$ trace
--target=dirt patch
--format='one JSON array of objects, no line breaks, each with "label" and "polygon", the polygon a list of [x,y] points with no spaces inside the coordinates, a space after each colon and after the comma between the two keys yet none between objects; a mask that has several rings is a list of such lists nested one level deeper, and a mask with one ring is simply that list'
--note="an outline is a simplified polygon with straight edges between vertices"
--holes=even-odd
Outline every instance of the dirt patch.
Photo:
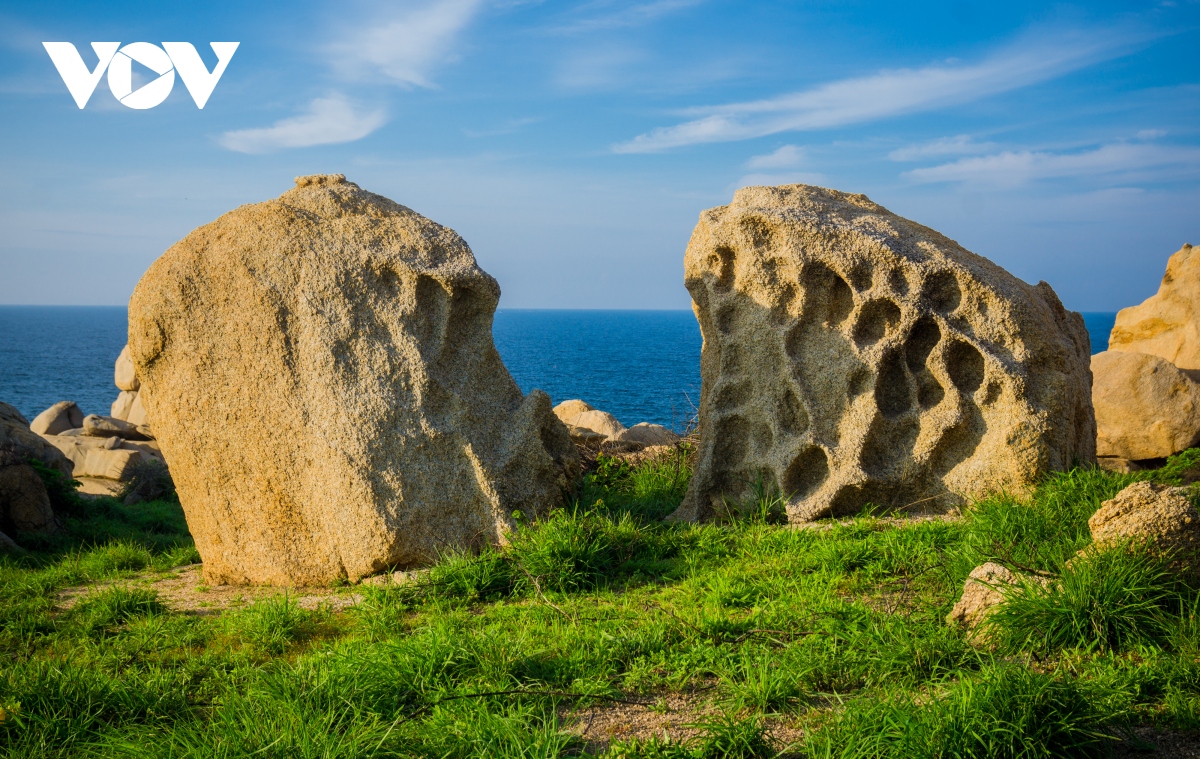
[{"label": "dirt patch", "polygon": [[1153,757],[1153,759],[1195,759],[1200,756],[1200,732],[1187,732],[1161,731],[1152,726],[1139,726],[1132,729],[1135,737],[1149,746],[1136,746],[1127,742],[1116,748],[1113,755],[1118,758],[1125,757]]},{"label": "dirt patch", "polygon": [[[705,735],[704,722],[719,717],[722,711],[710,692],[697,693],[668,693],[647,697],[644,703],[600,703],[571,713],[566,719],[566,730],[579,736],[585,741],[585,750],[600,754],[616,741],[660,739],[678,743],[687,743]],[[767,737],[777,750],[783,750],[801,740],[804,734],[784,718],[769,718],[766,722]]]},{"label": "dirt patch", "polygon": [[59,592],[57,607],[63,611],[70,608],[91,593],[113,586],[140,587],[156,591],[160,600],[171,610],[198,615],[211,615],[238,608],[268,598],[286,595],[304,609],[314,610],[323,605],[337,613],[362,601],[362,595],[352,587],[334,588],[286,588],[258,586],[205,585],[199,563],[175,568],[166,572],[148,572],[126,579],[69,588]]}]

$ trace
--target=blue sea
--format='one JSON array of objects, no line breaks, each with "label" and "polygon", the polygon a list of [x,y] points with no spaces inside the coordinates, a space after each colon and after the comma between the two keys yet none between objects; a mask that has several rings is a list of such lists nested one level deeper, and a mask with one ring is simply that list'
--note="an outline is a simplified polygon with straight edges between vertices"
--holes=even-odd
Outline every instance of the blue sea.
[{"label": "blue sea", "polygon": [[[517,383],[526,392],[535,387],[547,391],[555,403],[577,397],[611,413],[628,426],[644,420],[680,429],[692,418],[699,394],[700,332],[691,311],[533,310],[500,309],[495,316],[494,336],[497,347]],[[0,400],[13,405],[30,419],[58,400],[75,400],[85,412],[107,414],[117,392],[113,382],[113,364],[127,338],[126,310],[121,307],[56,307],[0,306]],[[1105,349],[1115,313],[1084,313],[1094,352]]]}]

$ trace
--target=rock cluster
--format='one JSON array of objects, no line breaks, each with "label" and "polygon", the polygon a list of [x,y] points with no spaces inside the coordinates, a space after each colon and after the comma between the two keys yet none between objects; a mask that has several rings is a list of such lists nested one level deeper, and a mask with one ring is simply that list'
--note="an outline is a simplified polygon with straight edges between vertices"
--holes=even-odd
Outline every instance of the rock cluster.
[{"label": "rock cluster", "polygon": [[138,397],[153,421],[210,582],[309,585],[331,583],[432,561],[443,551],[501,542],[515,525],[514,510],[530,519],[560,503],[578,467],[574,446],[541,390],[524,397],[495,350],[490,329],[500,293],[497,282],[478,266],[469,247],[456,232],[335,175],[303,177],[278,199],[240,207],[189,234],[157,260],[138,283],[130,304],[130,353],[139,382]]},{"label": "rock cluster", "polygon": [[643,422],[627,428],[610,413],[598,410],[582,400],[574,399],[565,401],[554,407],[553,412],[567,427],[572,439],[578,443],[596,446],[606,443],[623,444],[628,447],[669,446],[678,442],[681,438],[663,425]]},{"label": "rock cluster", "polygon": [[686,251],[685,278],[703,334],[700,441],[694,477],[677,519],[701,520],[720,510],[723,501],[744,501],[761,482],[785,495],[791,521],[854,513],[869,503],[883,507],[942,507],[994,491],[1025,492],[1045,473],[1094,460],[1095,426],[1090,397],[1089,340],[1081,315],[1065,310],[1048,284],[1030,286],[936,232],[895,215],[864,197],[803,185],[741,188],[730,205],[703,212]]},{"label": "rock cluster", "polygon": [[72,400],[58,402],[38,415],[30,425],[32,431],[40,435],[73,463],[73,476],[84,483],[83,492],[101,494],[116,492],[116,483],[127,481],[139,464],[152,460],[163,462],[163,457],[139,400],[126,398],[131,392],[136,396],[139,385],[126,346],[116,361],[115,382],[120,393],[111,416],[85,415]]},{"label": "rock cluster", "polygon": [[1092,357],[1093,397],[1098,430],[1097,455],[1101,467],[1122,471],[1136,471],[1148,460],[1163,459],[1200,443],[1200,254],[1189,244],[1171,256],[1158,292],[1140,305],[1120,310],[1109,340],[1109,350]]}]

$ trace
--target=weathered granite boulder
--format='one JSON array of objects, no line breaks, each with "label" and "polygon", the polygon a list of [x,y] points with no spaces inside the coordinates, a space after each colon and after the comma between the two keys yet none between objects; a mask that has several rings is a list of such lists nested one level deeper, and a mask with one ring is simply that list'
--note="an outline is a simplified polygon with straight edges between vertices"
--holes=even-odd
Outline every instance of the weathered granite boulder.
[{"label": "weathered granite boulder", "polygon": [[656,446],[673,445],[679,441],[680,437],[664,426],[656,424],[641,422],[618,433],[613,439],[619,442],[635,443],[647,446]]},{"label": "weathered granite boulder", "polygon": [[240,207],[184,237],[153,264],[136,287],[130,303],[130,349],[144,404],[170,468],[209,582],[321,585],[431,561],[448,548],[503,542],[518,509],[529,519],[560,503],[577,467],[576,450],[543,391],[523,396],[495,350],[490,329],[500,290],[495,280],[479,268],[469,247],[455,232],[335,175],[304,177],[278,199]]},{"label": "weathered granite boulder", "polygon": [[130,356],[129,346],[125,345],[119,355],[114,368],[114,384],[122,391],[135,392],[139,391],[140,383],[134,365]]},{"label": "weathered granite boulder", "polygon": [[590,404],[578,399],[563,401],[553,408],[554,414],[565,424],[569,426],[579,426],[577,423],[578,417],[583,413],[595,410]]},{"label": "weathered granite boulder", "polygon": [[128,419],[132,406],[138,395],[137,391],[121,391],[113,403],[110,408],[110,416],[117,419],[124,420]]},{"label": "weathered granite boulder", "polygon": [[23,458],[14,454],[11,450],[0,450],[0,531],[49,533],[56,529],[57,524],[45,485],[35,469]]},{"label": "weathered granite boulder", "polygon": [[606,411],[592,410],[579,414],[576,418],[576,426],[587,428],[604,435],[610,439],[615,439],[626,429],[616,417]]},{"label": "weathered granite boulder", "polygon": [[995,610],[1004,603],[1008,594],[1019,591],[1022,587],[1045,586],[1048,582],[1047,578],[1024,573],[1017,573],[998,563],[989,562],[973,569],[964,585],[962,596],[948,615],[946,620],[949,624],[963,628],[971,639],[979,643],[987,642],[988,638],[984,624]]},{"label": "weathered granite boulder", "polygon": [[1091,357],[1091,368],[1093,376],[1092,398],[1097,424],[1097,456],[1125,459],[1132,461],[1167,457],[1200,443],[1200,385],[1168,361],[1157,356],[1133,352],[1105,351]]},{"label": "weathered granite boulder", "polygon": [[1175,571],[1192,576],[1200,575],[1200,516],[1193,501],[1196,492],[1189,488],[1165,486],[1143,481],[1128,486],[1113,498],[1103,503],[1101,507],[1088,521],[1095,548],[1102,548],[1129,541],[1143,542],[1156,552],[1173,557],[1172,566]]},{"label": "weathered granite boulder", "polygon": [[39,435],[56,435],[68,430],[82,428],[84,415],[74,401],[60,401],[39,414],[34,419],[30,424],[30,430]]},{"label": "weathered granite boulder", "polygon": [[1200,254],[1193,246],[1186,244],[1171,256],[1158,292],[1139,305],[1123,309],[1118,313],[1109,341],[1109,350],[1133,352],[1159,356],[1200,381]]},{"label": "weathered granite boulder", "polygon": [[934,231],[897,216],[862,196],[802,185],[741,188],[730,205],[703,212],[685,255],[685,278],[703,334],[698,460],[688,494],[675,518],[701,520],[719,511],[722,501],[749,499],[759,481],[788,496],[787,511],[792,522],[858,512],[863,506],[940,508],[994,491],[1025,492],[1045,473],[1095,459],[1095,423],[1091,406],[1088,336],[1081,315],[1065,310],[1048,284],[1031,286]]},{"label": "weathered granite boulder", "polygon": [[73,477],[96,477],[124,481],[137,465],[149,459],[164,460],[160,450],[154,441],[132,441],[115,436],[109,437],[57,435],[44,438],[74,464]]},{"label": "weathered granite boulder", "polygon": [[17,409],[0,401],[0,450],[10,451],[24,460],[35,459],[69,477],[73,474],[73,464],[58,449],[44,438],[31,430],[29,423]]}]

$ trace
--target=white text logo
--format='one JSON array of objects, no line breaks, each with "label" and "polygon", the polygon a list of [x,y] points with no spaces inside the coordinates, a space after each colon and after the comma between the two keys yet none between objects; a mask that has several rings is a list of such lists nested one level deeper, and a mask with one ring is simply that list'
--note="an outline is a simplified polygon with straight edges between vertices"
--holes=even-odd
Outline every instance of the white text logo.
[{"label": "white text logo", "polygon": [[[44,46],[80,110],[84,108],[106,70],[109,88],[118,101],[130,108],[147,109],[162,103],[172,91],[177,72],[199,109],[204,107],[240,43],[236,42],[211,42],[210,46],[217,57],[217,64],[210,73],[193,45],[185,42],[164,42],[161,47],[145,42],[133,42],[123,46],[118,42],[91,42],[99,61],[94,70],[89,70],[73,43],[66,42],[43,42]],[[135,62],[153,71],[158,77],[134,90],[132,65]]]}]

